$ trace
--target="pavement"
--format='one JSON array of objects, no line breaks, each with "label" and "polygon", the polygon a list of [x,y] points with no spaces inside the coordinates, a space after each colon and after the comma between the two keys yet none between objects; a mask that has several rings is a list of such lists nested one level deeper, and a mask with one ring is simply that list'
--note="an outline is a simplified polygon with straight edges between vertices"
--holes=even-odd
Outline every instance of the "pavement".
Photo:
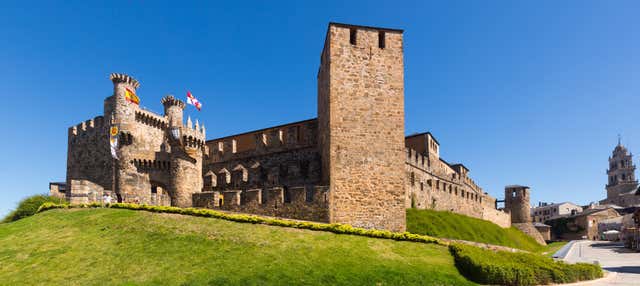
[{"label": "pavement", "polygon": [[589,282],[576,283],[570,285],[591,285],[595,286],[604,285],[629,285],[640,286],[640,253],[631,251],[623,247],[621,243],[602,241],[574,241],[571,246],[563,257],[564,261],[570,263],[584,262],[585,263],[599,263],[603,269],[609,272],[605,278]]}]

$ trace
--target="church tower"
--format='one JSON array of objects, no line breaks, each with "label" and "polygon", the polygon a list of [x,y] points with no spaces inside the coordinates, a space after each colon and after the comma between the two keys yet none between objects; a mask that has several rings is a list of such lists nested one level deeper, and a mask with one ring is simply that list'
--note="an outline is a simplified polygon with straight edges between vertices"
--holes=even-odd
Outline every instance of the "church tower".
[{"label": "church tower", "polygon": [[610,203],[619,204],[624,204],[621,202],[617,202],[616,198],[623,194],[637,190],[638,182],[635,177],[635,171],[636,167],[633,163],[632,157],[633,155],[629,153],[626,147],[622,145],[619,138],[617,146],[614,149],[611,157],[609,157],[609,169],[607,170],[608,178],[608,184],[606,185],[607,195],[607,199]]}]

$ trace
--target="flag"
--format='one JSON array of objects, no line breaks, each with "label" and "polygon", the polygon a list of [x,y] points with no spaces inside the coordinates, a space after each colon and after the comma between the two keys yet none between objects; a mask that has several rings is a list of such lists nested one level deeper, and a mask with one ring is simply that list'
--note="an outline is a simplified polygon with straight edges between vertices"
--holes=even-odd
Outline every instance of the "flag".
[{"label": "flag", "polygon": [[135,104],[138,105],[140,101],[138,97],[135,93],[135,92],[128,88],[125,88],[125,99],[130,102]]},{"label": "flag", "polygon": [[112,157],[116,160],[118,160],[119,159],[116,152],[117,151],[118,143],[118,139],[117,137],[114,137],[110,138],[110,148]]},{"label": "flag", "polygon": [[190,93],[192,92],[187,91],[187,103],[193,105],[199,111],[201,110],[202,104]]},{"label": "flag", "polygon": [[119,159],[116,152],[118,147],[118,136],[119,130],[118,126],[114,125],[110,127],[110,148],[112,156],[115,160]]}]

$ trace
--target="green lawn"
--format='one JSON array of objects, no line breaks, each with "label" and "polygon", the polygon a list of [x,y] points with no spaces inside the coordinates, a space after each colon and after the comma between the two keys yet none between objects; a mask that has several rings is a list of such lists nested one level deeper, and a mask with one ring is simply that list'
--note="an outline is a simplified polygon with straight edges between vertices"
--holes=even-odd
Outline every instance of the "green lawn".
[{"label": "green lawn", "polygon": [[0,224],[0,284],[9,285],[41,284],[46,285],[266,285],[474,285],[459,274],[446,247],[433,244],[406,242],[279,227],[231,222],[217,219],[116,209],[78,209],[74,210],[51,210],[12,223]]},{"label": "green lawn", "polygon": [[407,209],[407,231],[418,234],[422,234],[444,238],[457,239],[480,242],[511,247],[534,252],[544,252],[547,248],[539,244],[532,238],[515,228],[503,228],[491,222],[445,211],[422,210],[414,209]]}]

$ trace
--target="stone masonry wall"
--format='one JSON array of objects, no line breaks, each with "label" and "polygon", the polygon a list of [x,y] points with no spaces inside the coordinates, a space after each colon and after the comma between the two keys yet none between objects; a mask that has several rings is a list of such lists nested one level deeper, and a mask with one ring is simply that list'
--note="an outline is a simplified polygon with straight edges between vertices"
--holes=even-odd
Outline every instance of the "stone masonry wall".
[{"label": "stone masonry wall", "polygon": [[70,180],[67,194],[67,198],[71,204],[77,204],[95,202],[101,202],[104,193],[108,193],[112,194],[112,191],[105,191],[103,187],[88,180]]},{"label": "stone masonry wall", "polygon": [[321,173],[320,161],[316,143],[317,121],[313,119],[227,137],[207,141],[209,152],[203,167],[204,177],[204,191],[245,190],[260,188],[318,185]]},{"label": "stone masonry wall", "polygon": [[328,188],[321,186],[309,186],[305,187],[292,187],[286,188],[278,187],[266,189],[233,190],[219,191],[211,191],[194,194],[193,199],[193,203],[194,207],[202,207],[232,211],[252,214],[324,222],[329,222],[328,207]]},{"label": "stone masonry wall", "polygon": [[109,123],[105,121],[104,116],[98,116],[93,119],[85,121],[78,125],[69,128],[68,135],[67,170],[67,186],[73,180],[87,180],[93,182],[104,189],[112,189],[113,182],[112,171],[112,161],[109,147],[108,134]]},{"label": "stone masonry wall", "polygon": [[330,194],[330,221],[349,224],[359,227],[405,231],[405,223],[404,140],[404,72],[402,31],[336,24],[332,23],[328,29],[318,77],[318,109],[320,146],[324,178],[329,180]]},{"label": "stone masonry wall", "polygon": [[412,149],[406,149],[406,180],[405,178],[407,192],[406,203],[406,208],[430,209],[442,211],[449,211],[494,222],[502,227],[509,227],[511,223],[509,214],[495,209],[495,198],[483,193],[481,189],[466,176],[456,172],[441,160],[432,158],[430,154],[421,154]]}]

